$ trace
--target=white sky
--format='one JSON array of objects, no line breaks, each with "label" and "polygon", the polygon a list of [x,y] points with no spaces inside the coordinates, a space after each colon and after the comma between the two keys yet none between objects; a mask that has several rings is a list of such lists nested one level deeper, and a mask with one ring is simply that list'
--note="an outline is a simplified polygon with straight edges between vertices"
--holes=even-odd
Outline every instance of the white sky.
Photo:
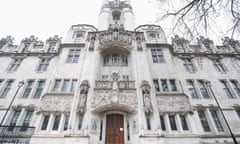
[{"label": "white sky", "polygon": [[[9,35],[15,37],[14,43],[19,44],[21,40],[31,35],[35,35],[41,40],[45,41],[46,39],[55,35],[59,35],[64,39],[67,32],[71,25],[80,24],[89,24],[97,26],[97,17],[100,11],[102,4],[102,0],[0,0],[0,19],[1,17],[0,26],[0,39]],[[136,26],[143,24],[153,23],[155,19],[156,13],[153,4],[151,4],[146,0],[131,0],[131,2],[136,19]]]}]

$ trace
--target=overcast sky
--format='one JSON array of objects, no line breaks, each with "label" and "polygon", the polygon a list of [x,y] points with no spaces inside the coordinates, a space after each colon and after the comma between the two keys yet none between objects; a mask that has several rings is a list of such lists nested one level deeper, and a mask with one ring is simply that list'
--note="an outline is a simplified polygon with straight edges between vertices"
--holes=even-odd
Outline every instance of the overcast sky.
[{"label": "overcast sky", "polygon": [[[71,25],[80,24],[89,24],[97,26],[97,17],[100,11],[102,4],[102,0],[0,0],[0,19],[1,17],[0,26],[0,39],[9,35],[15,37],[14,43],[19,44],[22,39],[31,35],[36,35],[39,39],[44,41],[48,38],[55,35],[60,35],[64,39],[67,32]],[[148,2],[148,0],[131,0],[132,5],[136,19],[136,26],[143,24],[153,23],[155,19],[156,13],[153,4]]]}]

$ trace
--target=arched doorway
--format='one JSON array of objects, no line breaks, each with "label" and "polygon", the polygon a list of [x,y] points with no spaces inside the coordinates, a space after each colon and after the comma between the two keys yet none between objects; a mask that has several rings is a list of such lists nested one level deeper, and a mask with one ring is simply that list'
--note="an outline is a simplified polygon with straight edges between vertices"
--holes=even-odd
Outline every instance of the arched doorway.
[{"label": "arched doorway", "polygon": [[124,116],[120,114],[109,114],[108,116],[107,114],[106,121],[106,131],[105,140],[105,144],[124,144]]}]

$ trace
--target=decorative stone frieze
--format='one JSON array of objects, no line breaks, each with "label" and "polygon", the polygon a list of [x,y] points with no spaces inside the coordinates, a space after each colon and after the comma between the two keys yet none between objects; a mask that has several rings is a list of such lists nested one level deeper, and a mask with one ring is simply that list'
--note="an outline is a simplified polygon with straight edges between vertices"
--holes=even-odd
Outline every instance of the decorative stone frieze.
[{"label": "decorative stone frieze", "polygon": [[46,95],[42,97],[40,106],[38,110],[40,112],[70,112],[72,102],[73,98],[73,96],[65,95]]},{"label": "decorative stone frieze", "polygon": [[126,44],[130,45],[132,44],[132,40],[133,40],[132,34],[131,32],[123,31],[104,31],[100,33],[99,32],[98,38],[99,42],[101,45],[104,44],[114,42],[122,42]]},{"label": "decorative stone frieze", "polygon": [[167,112],[165,113],[174,112],[174,113],[181,112],[188,112],[192,111],[192,110],[189,100],[186,96],[181,95],[177,95],[169,96],[171,95],[168,95],[164,96],[157,96],[156,98],[159,111],[159,112],[163,113]]},{"label": "decorative stone frieze", "polygon": [[118,98],[115,102],[112,91],[95,91],[95,93],[91,103],[93,108],[96,108],[102,106],[111,104],[115,104],[117,105],[119,104],[123,106],[128,106],[133,108],[137,108],[138,105],[137,96],[135,92],[136,91],[127,91],[121,92],[118,94]]},{"label": "decorative stone frieze", "polygon": [[130,112],[134,111],[138,104],[137,100],[136,91],[132,89],[133,90],[121,90],[120,92],[120,86],[118,81],[120,76],[118,72],[113,72],[112,75],[112,81],[107,81],[110,82],[111,82],[111,89],[95,89],[95,93],[92,99],[91,105],[95,110],[96,111],[102,111],[110,109],[115,109],[122,110]]}]

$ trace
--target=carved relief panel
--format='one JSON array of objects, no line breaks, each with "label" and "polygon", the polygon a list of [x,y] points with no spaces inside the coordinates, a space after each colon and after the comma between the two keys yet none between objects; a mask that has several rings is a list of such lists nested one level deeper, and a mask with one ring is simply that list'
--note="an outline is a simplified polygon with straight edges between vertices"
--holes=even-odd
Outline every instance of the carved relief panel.
[{"label": "carved relief panel", "polygon": [[43,97],[41,101],[40,108],[39,106],[39,111],[48,112],[54,111],[63,112],[70,112],[71,108],[72,101],[73,97],[72,96],[60,95],[47,95]]},{"label": "carved relief panel", "polygon": [[158,96],[156,97],[157,101],[157,105],[158,105],[159,112],[187,112],[191,111],[191,106],[187,97],[183,96],[179,96],[175,95],[176,96],[171,96],[167,95],[169,96]]},{"label": "carved relief panel", "polygon": [[[92,107],[102,106],[104,105],[111,104],[113,102],[112,99],[112,95],[111,91],[99,91],[95,93],[95,95],[92,100]],[[118,104],[122,104],[130,106],[136,108],[138,104],[137,99],[136,93],[134,92],[122,92],[124,93],[119,93],[118,96]]]}]

